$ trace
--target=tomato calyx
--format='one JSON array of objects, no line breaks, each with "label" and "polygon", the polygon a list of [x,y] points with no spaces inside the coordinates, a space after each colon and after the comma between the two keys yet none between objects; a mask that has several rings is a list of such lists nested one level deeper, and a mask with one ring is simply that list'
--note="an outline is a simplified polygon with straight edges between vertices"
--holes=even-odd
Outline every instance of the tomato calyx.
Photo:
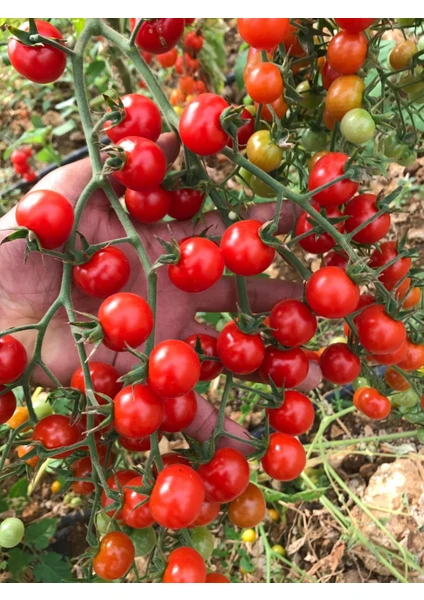
[{"label": "tomato calyx", "polygon": [[3,28],[7,30],[24,45],[29,47],[37,45],[44,44],[44,40],[48,39],[59,43],[63,43],[66,41],[61,38],[46,38],[38,33],[37,26],[34,18],[29,18],[29,27],[27,31],[18,28],[12,25],[5,24]]},{"label": "tomato calyx", "polygon": [[103,97],[107,104],[110,110],[107,114],[108,120],[102,130],[105,132],[119,124],[125,119],[127,113],[120,96],[119,95],[117,101],[113,100],[108,94],[103,94]]},{"label": "tomato calyx", "polygon": [[254,335],[263,332],[267,331],[269,329],[264,323],[264,315],[255,315],[254,317],[246,313],[243,313],[238,305],[237,306],[238,312],[231,314],[237,327],[241,332],[247,335]]},{"label": "tomato calyx", "polygon": [[121,171],[124,167],[127,161],[127,156],[125,150],[119,146],[114,145],[110,145],[103,148],[102,151],[106,153],[109,157],[105,162],[103,166],[102,173],[105,175],[109,175],[117,171]]},{"label": "tomato calyx", "polygon": [[121,383],[125,386],[142,383],[146,380],[148,372],[148,357],[144,354],[128,347],[127,350],[132,354],[139,359],[140,363],[128,372],[119,378],[117,381]]},{"label": "tomato calyx", "polygon": [[152,267],[152,269],[158,268],[162,265],[168,264],[176,264],[180,261],[181,257],[181,253],[179,245],[172,233],[171,229],[168,225],[168,230],[170,235],[171,241],[167,241],[155,235],[156,240],[164,247],[166,253],[162,255],[157,259]]}]

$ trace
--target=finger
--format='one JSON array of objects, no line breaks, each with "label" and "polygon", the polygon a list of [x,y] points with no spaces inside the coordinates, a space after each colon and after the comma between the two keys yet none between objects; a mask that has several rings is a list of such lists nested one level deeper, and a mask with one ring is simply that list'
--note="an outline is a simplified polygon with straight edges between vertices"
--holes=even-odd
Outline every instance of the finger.
[{"label": "finger", "polygon": [[[208,440],[212,435],[218,420],[218,411],[204,398],[196,393],[197,405],[197,411],[196,416],[193,422],[183,433],[201,442]],[[219,440],[218,447],[231,447],[236,449],[244,454],[248,454],[252,452],[254,448],[247,441],[245,443],[225,437]],[[226,417],[225,419],[224,428],[227,432],[242,438],[249,439],[249,434],[243,427],[230,419]]]},{"label": "finger", "polygon": [[[247,278],[247,289],[250,306],[253,312],[266,312],[270,310],[276,302],[283,299],[290,298],[301,299],[303,294],[303,285],[299,283],[283,281],[276,279],[254,278]],[[211,288],[196,295],[196,306],[198,311],[225,312],[232,312],[237,310],[237,290],[235,277],[223,277]]]},{"label": "finger", "polygon": [[172,165],[178,156],[180,151],[180,141],[178,137],[175,133],[169,132],[161,134],[156,143],[160,146],[164,153],[167,159],[168,166]]},{"label": "finger", "polygon": [[322,373],[319,364],[315,361],[309,361],[309,369],[306,377],[297,388],[300,392],[308,393],[315,388],[321,383],[322,379]]}]

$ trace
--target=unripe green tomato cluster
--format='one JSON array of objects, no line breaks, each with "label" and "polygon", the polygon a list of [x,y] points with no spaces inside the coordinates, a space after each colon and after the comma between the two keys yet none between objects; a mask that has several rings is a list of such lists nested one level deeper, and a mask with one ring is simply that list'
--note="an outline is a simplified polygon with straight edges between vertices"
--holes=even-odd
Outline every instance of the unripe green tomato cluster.
[{"label": "unripe green tomato cluster", "polygon": [[14,517],[10,517],[5,519],[0,525],[0,547],[8,549],[12,548],[18,545],[22,540],[24,536],[25,530],[23,522],[19,519]]}]

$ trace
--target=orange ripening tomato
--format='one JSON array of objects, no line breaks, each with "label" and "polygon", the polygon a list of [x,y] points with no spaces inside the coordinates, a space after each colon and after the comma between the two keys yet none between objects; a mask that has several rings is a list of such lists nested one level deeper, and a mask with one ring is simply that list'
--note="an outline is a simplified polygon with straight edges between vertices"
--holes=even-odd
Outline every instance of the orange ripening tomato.
[{"label": "orange ripening tomato", "polygon": [[403,375],[399,373],[391,367],[386,370],[385,377],[386,383],[393,389],[397,391],[405,391],[409,389],[410,385]]},{"label": "orange ripening tomato", "polygon": [[350,33],[343,30],[336,34],[332,39],[328,47],[327,54],[327,60],[331,67],[342,75],[348,75],[356,73],[363,65],[366,59],[368,45],[366,37],[362,32],[356,33]]},{"label": "orange ripening tomato", "polygon": [[[22,406],[18,406],[12,416],[7,422],[7,424],[11,429],[15,429],[24,423],[29,419],[29,413],[27,408]],[[23,429],[23,431],[27,431],[30,427]]]},{"label": "orange ripening tomato", "polygon": [[422,295],[421,289],[418,287],[413,287],[406,295],[404,301],[403,300],[402,308],[406,310],[414,307],[418,304],[420,303]]},{"label": "orange ripening tomato", "polygon": [[237,25],[239,33],[243,40],[255,49],[268,50],[276,46],[283,41],[289,28],[289,18],[265,18],[261,19],[245,18],[237,18]]},{"label": "orange ripening tomato", "polygon": [[184,92],[180,89],[174,89],[171,91],[170,98],[170,102],[173,106],[177,106],[183,104],[186,98],[186,96]]},{"label": "orange ripening tomato", "polygon": [[30,445],[21,445],[17,447],[17,451],[18,457],[26,461],[25,462],[25,463],[34,468],[36,467],[39,461],[39,457],[38,456],[34,456],[28,459],[24,458],[26,454],[27,454],[32,450],[34,449],[34,446]]},{"label": "orange ripening tomato", "polygon": [[189,75],[187,76],[180,77],[179,81],[179,85],[180,89],[183,93],[187,95],[192,94],[194,86],[194,78]]},{"label": "orange ripening tomato", "polygon": [[286,52],[292,56],[301,57],[305,55],[305,51],[302,47],[296,34],[300,30],[296,27],[290,23],[288,27],[282,42],[284,45]]},{"label": "orange ripening tomato", "polygon": [[360,108],[362,105],[362,99],[365,86],[363,79],[355,75],[346,75],[338,78],[332,83],[327,93],[325,104],[326,108],[330,114],[335,120],[340,121],[346,113],[355,108]]},{"label": "orange ripening tomato", "polygon": [[375,389],[367,387],[362,387],[354,392],[353,402],[356,408],[370,418],[374,420],[380,420],[385,418],[391,413],[391,404],[389,399],[381,394]]},{"label": "orange ripening tomato", "polygon": [[406,68],[409,63],[412,57],[418,50],[417,44],[411,40],[404,40],[395,46],[392,50],[389,55],[389,60],[391,67],[395,70]]},{"label": "orange ripening tomato", "polygon": [[317,152],[309,159],[308,164],[308,171],[310,172],[315,164],[324,156],[330,153],[328,152],[330,151],[320,151],[318,152]]},{"label": "orange ripening tomato", "polygon": [[[276,115],[278,119],[282,119],[286,115],[288,108],[288,106],[284,99],[282,94],[277,100],[271,103],[271,106]],[[261,119],[269,122],[273,122],[274,117],[267,105],[263,103],[261,113]],[[259,105],[259,104],[255,101],[254,105],[257,110]]]},{"label": "orange ripening tomato", "polygon": [[335,123],[335,119],[331,113],[326,109],[324,109],[323,116],[323,121],[325,125],[329,131],[333,131]]},{"label": "orange ripening tomato", "polygon": [[267,62],[268,63],[261,63],[251,70],[246,77],[245,83],[247,92],[255,102],[263,104],[269,104],[279,99],[283,93],[283,80],[279,69],[275,64]]}]

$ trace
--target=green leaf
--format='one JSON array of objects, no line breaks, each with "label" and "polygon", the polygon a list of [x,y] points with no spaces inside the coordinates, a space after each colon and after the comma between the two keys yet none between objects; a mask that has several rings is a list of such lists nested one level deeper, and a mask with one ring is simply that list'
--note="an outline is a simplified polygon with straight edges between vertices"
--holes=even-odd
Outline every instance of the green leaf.
[{"label": "green leaf", "polygon": [[65,561],[59,554],[52,552],[47,553],[39,556],[39,564],[36,565],[33,570],[36,582],[43,583],[59,583],[68,582],[72,580],[71,566],[69,562]]},{"label": "green leaf", "polygon": [[210,382],[208,381],[202,381],[204,382],[199,382],[195,387],[195,391],[200,394],[204,394],[208,391],[210,384]]},{"label": "green leaf", "polygon": [[244,86],[243,72],[247,62],[248,49],[246,49],[241,53],[239,54],[236,60],[234,68],[234,73],[236,82],[238,87],[240,91],[243,90]]},{"label": "green leaf", "polygon": [[238,540],[240,536],[238,532],[233,528],[227,525],[224,528],[225,535],[225,539],[230,540]]},{"label": "green leaf", "polygon": [[45,549],[49,544],[56,531],[58,523],[58,519],[43,519],[43,520],[28,526],[25,531],[25,541],[28,545],[32,545],[36,549]]},{"label": "green leaf", "polygon": [[5,499],[0,499],[0,513],[5,512],[9,509],[8,504]]},{"label": "green leaf", "polygon": [[86,71],[86,78],[88,84],[92,84],[96,78],[98,76],[104,71],[106,67],[106,63],[102,60],[96,60],[90,63]]},{"label": "green leaf", "polygon": [[240,567],[244,569],[245,571],[249,573],[253,573],[255,571],[255,567],[247,555],[243,555],[240,561]]},{"label": "green leaf", "polygon": [[54,128],[52,132],[54,136],[62,136],[68,133],[76,128],[76,123],[73,119],[69,119],[62,124]]},{"label": "green leaf", "polygon": [[37,128],[26,132],[19,137],[13,144],[9,145],[7,149],[3,155],[4,160],[7,160],[14,149],[22,145],[28,145],[39,144],[45,146],[48,135],[51,133],[52,128],[49,126],[42,128]]},{"label": "green leaf", "polygon": [[296,492],[291,494],[275,491],[277,490],[265,489],[261,487],[267,501],[268,502],[274,502],[280,500],[287,502],[293,503],[301,501],[311,501],[320,497],[325,494],[327,488],[324,487],[311,490]]},{"label": "green leaf", "polygon": [[39,129],[43,128],[43,122],[40,116],[37,115],[33,115],[31,118],[31,122],[33,125],[35,129]]},{"label": "green leaf", "polygon": [[8,558],[7,568],[9,572],[10,572],[14,579],[19,579],[22,572],[30,565],[34,558],[32,554],[25,552],[19,548],[14,548],[8,551],[9,559]]},{"label": "green leaf", "polygon": [[72,23],[77,36],[79,36],[83,30],[85,25],[86,19],[82,18],[72,18],[71,21]]},{"label": "green leaf", "polygon": [[21,478],[11,486],[11,487],[8,494],[9,498],[14,498],[27,497],[27,494],[28,482],[25,478]]},{"label": "green leaf", "polygon": [[36,157],[37,161],[47,163],[54,163],[60,166],[61,159],[61,155],[56,152],[52,146],[49,145],[44,147],[41,151],[37,153]]}]

